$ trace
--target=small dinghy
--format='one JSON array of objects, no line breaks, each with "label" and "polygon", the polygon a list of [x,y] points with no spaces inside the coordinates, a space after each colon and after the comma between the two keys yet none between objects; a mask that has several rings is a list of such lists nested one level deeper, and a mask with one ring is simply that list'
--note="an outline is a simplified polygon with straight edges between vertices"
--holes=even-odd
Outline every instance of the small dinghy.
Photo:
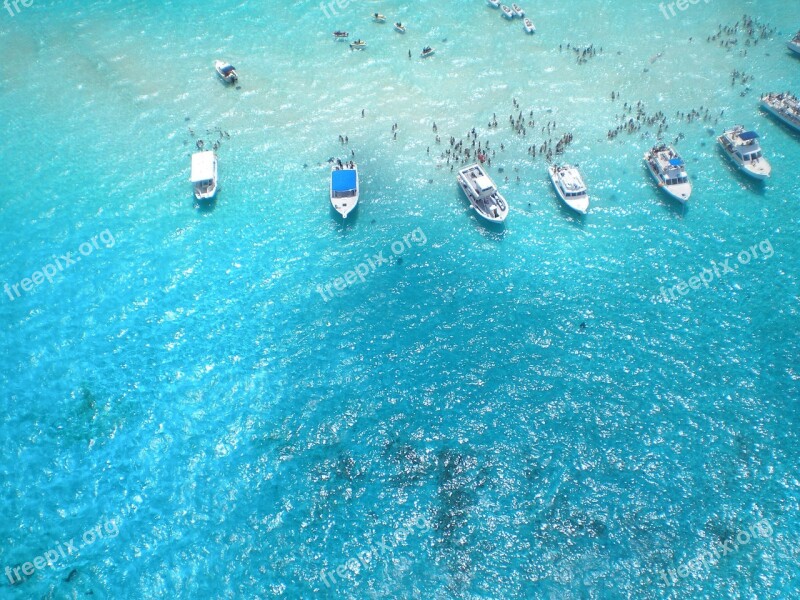
[{"label": "small dinghy", "polygon": [[514,13],[509,7],[505,5],[501,5],[501,7],[500,7],[504,17],[508,19],[513,19],[514,17]]},{"label": "small dinghy", "polygon": [[517,4],[512,4],[511,9],[513,11],[514,15],[520,18],[524,18],[525,14],[524,10]]},{"label": "small dinghy", "polygon": [[217,60],[214,64],[216,72],[226,83],[235,84],[238,80],[238,75],[234,67],[230,64],[223,61]]},{"label": "small dinghy", "polygon": [[422,51],[420,55],[422,59],[431,56],[435,53],[435,51],[432,47],[428,46],[426,46]]},{"label": "small dinghy", "polygon": [[356,40],[350,44],[350,48],[353,49],[362,49],[366,48],[367,44],[366,42],[360,39]]},{"label": "small dinghy", "polygon": [[523,21],[523,25],[526,32],[530,34],[535,33],[536,29],[535,26],[532,21],[528,18],[524,18]]},{"label": "small dinghy", "polygon": [[492,6],[494,8],[500,8],[501,4],[500,0],[487,0],[488,5]]},{"label": "small dinghy", "polygon": [[374,13],[373,16],[373,21],[377,23],[385,23],[387,18],[383,15],[379,13]]},{"label": "small dinghy", "polygon": [[406,28],[401,22],[397,22],[394,24],[394,28],[397,32],[402,33],[406,33]]},{"label": "small dinghy", "polygon": [[345,40],[349,37],[349,33],[345,31],[336,31],[332,33],[334,34],[333,35],[336,40]]}]

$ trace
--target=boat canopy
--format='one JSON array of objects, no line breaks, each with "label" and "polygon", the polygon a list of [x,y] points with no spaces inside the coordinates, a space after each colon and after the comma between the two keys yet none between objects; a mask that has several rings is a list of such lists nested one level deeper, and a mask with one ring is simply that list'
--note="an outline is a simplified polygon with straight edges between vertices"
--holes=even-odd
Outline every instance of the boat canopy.
[{"label": "boat canopy", "polygon": [[335,192],[344,192],[356,190],[356,171],[351,169],[344,169],[342,170],[337,170],[332,172],[332,190]]},{"label": "boat canopy", "polygon": [[213,151],[205,151],[196,153],[192,155],[192,160],[191,177],[190,181],[194,183],[211,180],[214,178],[214,167],[215,157]]},{"label": "boat canopy", "polygon": [[682,159],[676,158],[674,158],[669,160],[669,164],[672,166],[683,166],[684,163]]},{"label": "boat canopy", "polygon": [[758,134],[755,132],[751,131],[747,131],[740,134],[739,138],[744,141],[748,141],[753,140],[759,138]]},{"label": "boat canopy", "polygon": [[222,74],[226,76],[230,74],[231,72],[235,70],[235,68],[231,65],[227,65],[221,68],[221,70]]}]

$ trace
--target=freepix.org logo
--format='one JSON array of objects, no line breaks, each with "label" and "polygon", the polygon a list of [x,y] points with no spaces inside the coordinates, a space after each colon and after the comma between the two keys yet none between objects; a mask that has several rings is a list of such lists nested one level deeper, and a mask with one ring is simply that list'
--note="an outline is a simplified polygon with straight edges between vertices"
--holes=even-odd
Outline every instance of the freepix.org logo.
[{"label": "freepix.org logo", "polygon": [[[666,20],[670,19],[670,16],[675,17],[676,15],[675,8],[681,11],[685,11],[691,3],[691,5],[699,4],[701,0],[678,0],[674,2],[665,3],[663,2],[659,4],[659,7]],[[702,0],[707,4],[711,0]],[[669,15],[667,11],[667,10],[669,10]]]},{"label": "freepix.org logo", "polygon": [[3,5],[12,17],[21,12],[20,4],[26,8],[32,6],[34,0],[4,0]]}]

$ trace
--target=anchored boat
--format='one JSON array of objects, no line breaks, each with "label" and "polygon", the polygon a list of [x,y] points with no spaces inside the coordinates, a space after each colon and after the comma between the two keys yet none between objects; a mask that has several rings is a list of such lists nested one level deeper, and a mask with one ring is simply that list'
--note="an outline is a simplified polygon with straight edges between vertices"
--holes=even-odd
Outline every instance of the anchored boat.
[{"label": "anchored boat", "polygon": [[214,64],[216,72],[226,83],[235,84],[238,80],[238,75],[234,67],[230,64],[221,60],[217,60]]},{"label": "anchored boat", "polygon": [[570,208],[581,214],[587,214],[589,206],[589,197],[587,192],[587,188],[577,168],[569,165],[553,165],[548,168],[550,177],[558,195],[565,204]]},{"label": "anchored boat", "polygon": [[746,174],[754,178],[762,180],[770,177],[771,171],[771,165],[763,156],[762,150],[758,141],[759,136],[756,132],[745,130],[743,126],[736,126],[731,129],[727,130],[717,139],[721,147],[730,160],[735,163],[738,168]]},{"label": "anchored boat", "polygon": [[663,144],[655,146],[644,155],[644,159],[651,174],[658,183],[659,187],[672,197],[682,203],[686,203],[692,192],[692,186],[688,178],[683,159],[672,147]]},{"label": "anchored boat", "polygon": [[190,181],[193,183],[194,190],[194,194],[197,200],[208,200],[213,199],[217,190],[218,170],[217,157],[213,151],[203,151],[192,154]]},{"label": "anchored boat", "polygon": [[330,188],[330,201],[332,206],[343,218],[347,218],[348,214],[357,207],[359,196],[359,186],[357,165],[352,161],[343,163],[341,160],[337,160],[332,166]]},{"label": "anchored boat", "polygon": [[506,219],[509,209],[507,202],[481,165],[476,163],[459,170],[457,177],[459,185],[469,200],[471,205],[479,215],[490,222],[501,223]]},{"label": "anchored boat", "polygon": [[796,131],[800,131],[800,103],[795,96],[787,92],[778,94],[772,93],[762,96],[761,101],[761,107]]}]

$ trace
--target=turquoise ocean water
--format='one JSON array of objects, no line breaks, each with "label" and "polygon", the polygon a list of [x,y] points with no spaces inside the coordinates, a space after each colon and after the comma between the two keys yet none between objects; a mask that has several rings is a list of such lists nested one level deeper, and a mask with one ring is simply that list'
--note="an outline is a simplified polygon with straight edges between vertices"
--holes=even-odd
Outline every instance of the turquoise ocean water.
[{"label": "turquoise ocean water", "polygon": [[[55,263],[63,269],[26,292],[0,294],[0,370],[4,407],[0,423],[0,598],[22,598],[800,598],[798,428],[800,137],[760,112],[759,93],[800,89],[800,63],[784,46],[800,25],[798,0],[700,2],[666,20],[656,2],[524,2],[539,31],[530,37],[481,1],[353,2],[328,17],[316,2],[97,2],[85,5],[36,0],[13,15],[0,6],[0,158],[2,166],[0,283],[12,286]],[[472,130],[496,152],[490,171],[512,206],[505,228],[487,227],[470,211],[441,152]],[[663,111],[696,188],[686,210],[659,193],[641,163],[658,127],[607,137],[638,101],[648,116]],[[580,164],[592,195],[591,212],[578,219],[557,203],[540,153],[533,160],[526,149],[568,132],[575,138],[559,159]],[[737,122],[758,130],[774,176],[763,186],[738,174],[717,150],[714,134]],[[327,201],[328,158],[353,153],[360,166],[362,203],[346,224],[333,217]],[[219,144],[221,191],[211,207],[193,206],[188,161],[198,139]],[[387,260],[331,299],[316,290],[382,253]],[[708,43],[720,25],[733,26],[746,13],[774,31],[754,45],[742,30]],[[673,300],[660,293],[713,267],[711,262],[734,269]],[[240,89],[224,87],[212,71],[217,57],[236,64]],[[330,39],[340,27],[369,42],[362,53]],[[375,10],[408,24],[405,37],[369,19]],[[523,138],[508,123],[520,112],[536,121]],[[597,51],[580,65],[573,46]],[[438,51],[424,62],[417,54],[428,43]]]}]

